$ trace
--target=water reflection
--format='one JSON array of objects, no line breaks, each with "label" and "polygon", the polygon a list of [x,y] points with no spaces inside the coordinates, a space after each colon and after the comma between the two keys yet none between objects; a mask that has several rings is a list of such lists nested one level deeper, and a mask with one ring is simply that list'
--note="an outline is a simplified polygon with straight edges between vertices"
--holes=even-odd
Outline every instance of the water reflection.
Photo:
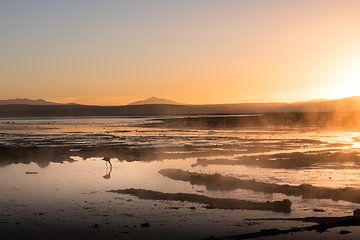
[{"label": "water reflection", "polygon": [[[104,157],[103,160],[105,161],[106,167],[106,174],[102,177],[105,179],[109,179],[111,178],[112,166],[111,159],[108,157]],[[109,164],[109,168],[108,166]]]},{"label": "water reflection", "polygon": [[[291,164],[287,168],[276,166],[268,168],[263,164],[275,164],[276,160],[286,164],[310,151],[338,151],[347,150],[356,151],[356,133],[298,132],[288,131],[218,130],[210,131],[194,130],[142,129],[122,125],[120,120],[113,120],[99,122],[88,122],[85,128],[79,123],[76,131],[70,123],[63,128],[55,123],[43,132],[20,133],[0,133],[0,212],[0,221],[12,223],[26,221],[32,226],[38,224],[58,224],[59,219],[64,225],[75,226],[99,226],[99,229],[112,229],[116,232],[126,232],[124,239],[141,239],[138,234],[146,234],[140,226],[144,221],[152,223],[146,233],[153,233],[160,229],[174,229],[174,235],[181,239],[186,239],[184,228],[192,237],[196,235],[201,239],[210,236],[209,231],[221,235],[265,227],[266,222],[251,226],[245,226],[242,220],[248,218],[282,217],[271,212],[210,210],[193,203],[164,202],[138,199],[130,196],[107,193],[113,189],[139,188],[167,193],[182,193],[199,194],[217,198],[230,198],[254,201],[274,201],[289,198],[293,203],[292,212],[285,217],[324,216],[339,216],[351,214],[357,205],[349,202],[320,199],[304,199],[298,196],[287,196],[281,193],[257,192],[246,189],[235,189],[227,191],[214,190],[188,181],[180,181],[163,176],[158,172],[163,169],[173,168],[196,173],[211,174],[216,173],[249,181],[253,179],[264,183],[299,185],[304,183],[331,188],[360,187],[358,157],[352,159],[350,154],[341,154],[335,159],[334,154],[324,155],[322,159],[315,157],[308,164],[295,167]],[[265,161],[249,164],[258,160],[259,156],[266,157]],[[333,168],[334,163],[337,167],[343,159],[347,159],[341,167]],[[313,208],[321,208],[325,212],[312,212]],[[158,236],[148,235],[148,239],[158,239]],[[250,162],[244,162],[244,156],[248,156]],[[114,160],[116,174],[112,174]],[[45,216],[37,214],[46,210]]]}]

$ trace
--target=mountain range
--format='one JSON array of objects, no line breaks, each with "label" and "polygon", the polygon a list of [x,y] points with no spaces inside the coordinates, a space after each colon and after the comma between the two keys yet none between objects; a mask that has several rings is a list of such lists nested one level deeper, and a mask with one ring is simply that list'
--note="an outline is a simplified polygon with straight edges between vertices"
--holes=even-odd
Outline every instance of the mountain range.
[{"label": "mountain range", "polygon": [[220,114],[234,114],[257,113],[292,112],[349,112],[360,111],[360,97],[353,97],[336,100],[323,100],[292,103],[250,103],[228,104],[187,105],[176,104],[172,101],[153,97],[148,99],[132,103],[128,105],[120,106],[94,106],[74,104],[60,104],[43,100],[32,100],[26,99],[4,100],[0,100],[0,117],[38,117],[61,116],[138,116],[161,115],[197,115]]},{"label": "mountain range", "polygon": [[14,99],[0,100],[0,105],[6,105],[17,104],[34,105],[59,105],[59,103],[52,102],[41,99],[37,99],[33,100],[34,99],[20,98],[16,98],[18,99]]}]

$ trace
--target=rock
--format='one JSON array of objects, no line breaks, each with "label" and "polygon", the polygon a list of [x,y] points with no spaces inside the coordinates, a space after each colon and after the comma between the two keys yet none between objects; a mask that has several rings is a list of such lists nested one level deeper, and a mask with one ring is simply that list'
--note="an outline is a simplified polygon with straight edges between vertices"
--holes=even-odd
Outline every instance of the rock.
[{"label": "rock", "polygon": [[95,224],[90,226],[92,228],[98,229],[99,227],[99,225],[98,224]]},{"label": "rock", "polygon": [[177,210],[181,209],[178,207],[168,207],[167,209]]},{"label": "rock", "polygon": [[141,227],[146,228],[150,227],[150,224],[148,223],[143,223],[142,222]]},{"label": "rock", "polygon": [[350,234],[351,232],[352,231],[343,230],[338,233],[342,235]]},{"label": "rock", "polygon": [[353,211],[353,216],[359,216],[360,218],[360,209],[357,209]]},{"label": "rock", "polygon": [[325,212],[325,210],[323,209],[315,208],[314,207],[313,212]]}]

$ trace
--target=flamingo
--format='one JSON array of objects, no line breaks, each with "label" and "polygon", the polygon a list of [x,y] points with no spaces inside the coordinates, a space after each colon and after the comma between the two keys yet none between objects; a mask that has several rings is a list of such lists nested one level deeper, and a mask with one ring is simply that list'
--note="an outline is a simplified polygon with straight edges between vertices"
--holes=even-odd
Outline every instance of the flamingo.
[{"label": "flamingo", "polygon": [[104,157],[103,159],[107,164],[108,162],[111,168],[112,166],[110,157]]},{"label": "flamingo", "polygon": [[108,157],[104,157],[103,159],[106,163],[106,168],[108,169],[107,163],[109,163],[110,167],[110,169],[108,173],[106,169],[106,174],[102,177],[105,179],[110,179],[111,177],[112,168],[111,159]]}]

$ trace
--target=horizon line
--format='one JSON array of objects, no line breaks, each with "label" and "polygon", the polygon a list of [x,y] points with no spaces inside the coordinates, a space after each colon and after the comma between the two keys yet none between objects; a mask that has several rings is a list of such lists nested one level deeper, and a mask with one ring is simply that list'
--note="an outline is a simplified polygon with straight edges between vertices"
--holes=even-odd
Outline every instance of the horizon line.
[{"label": "horizon line", "polygon": [[[173,105],[184,106],[189,105],[189,106],[212,105],[223,105],[246,104],[294,104],[298,103],[317,102],[322,102],[331,101],[342,100],[360,97],[359,95],[354,95],[354,96],[335,98],[306,99],[297,101],[246,101],[240,102],[208,103],[182,103],[172,100],[164,98],[159,97],[155,97],[156,98],[169,101],[175,102],[174,104],[166,103],[132,104],[139,101],[144,101],[154,97],[146,98],[147,99],[142,99],[128,103],[122,104],[90,104],[74,102],[65,102],[59,101],[43,98],[20,98],[0,99],[0,101],[13,101],[17,100],[40,101],[44,101],[49,103],[49,105],[55,104],[64,105],[71,105],[94,106],[98,106],[111,107],[124,106],[147,105]],[[46,105],[45,103],[41,105]]]}]

